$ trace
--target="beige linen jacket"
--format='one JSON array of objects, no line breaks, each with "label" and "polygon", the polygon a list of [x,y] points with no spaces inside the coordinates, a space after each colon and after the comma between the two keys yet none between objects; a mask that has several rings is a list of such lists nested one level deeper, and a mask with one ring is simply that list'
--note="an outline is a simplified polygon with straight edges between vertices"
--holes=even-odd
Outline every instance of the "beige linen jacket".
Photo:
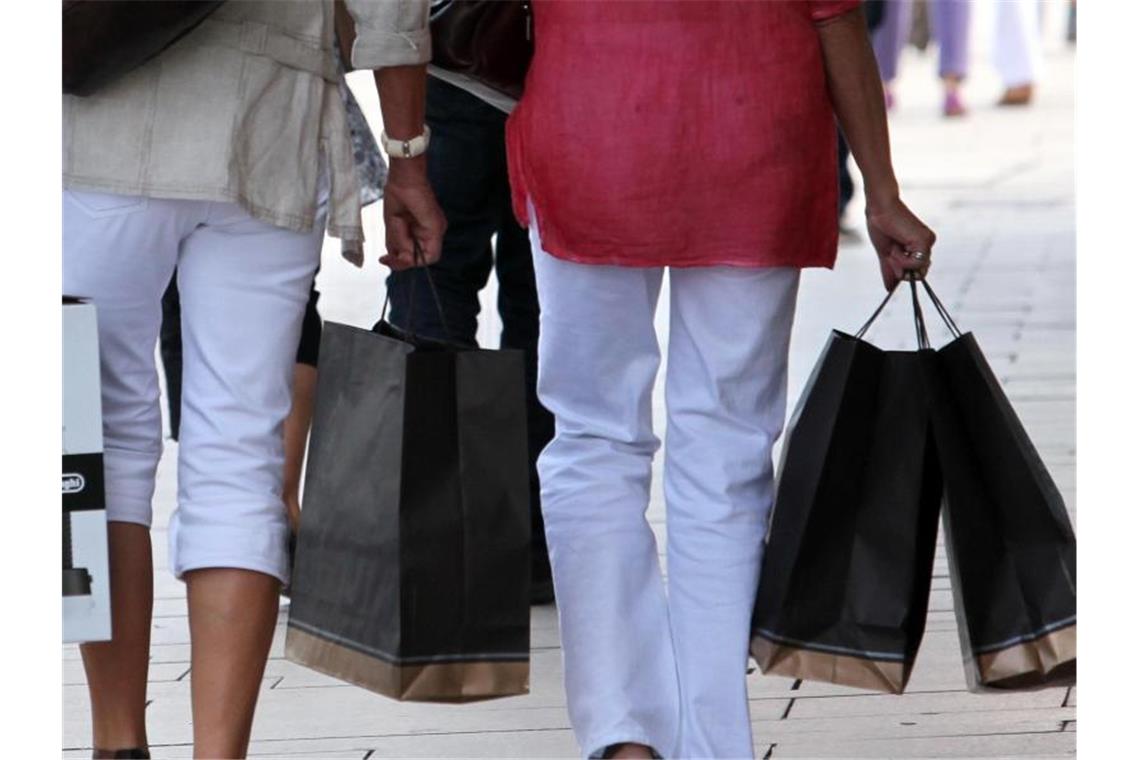
[{"label": "beige linen jacket", "polygon": [[[339,75],[334,54],[334,0],[228,0],[198,28],[156,58],[90,97],[63,96],[64,184],[66,188],[163,198],[235,202],[259,219],[293,231],[310,231],[315,222],[321,173],[327,171],[329,186],[328,233],[346,241],[361,242],[360,196],[343,102],[336,87]],[[430,59],[429,0],[345,0],[358,30],[351,57],[355,69],[424,64]]]}]

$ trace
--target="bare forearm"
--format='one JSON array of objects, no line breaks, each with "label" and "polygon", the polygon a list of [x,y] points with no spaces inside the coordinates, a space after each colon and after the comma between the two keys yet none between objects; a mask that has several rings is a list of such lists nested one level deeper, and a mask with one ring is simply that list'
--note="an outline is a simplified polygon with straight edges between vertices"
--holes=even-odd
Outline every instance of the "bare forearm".
[{"label": "bare forearm", "polygon": [[898,197],[899,191],[891,160],[888,127],[881,81],[862,12],[856,10],[819,25],[818,30],[832,106],[851,151],[860,169],[869,203],[882,205]]},{"label": "bare forearm", "polygon": [[[436,201],[427,176],[426,152],[411,158],[391,157],[384,195],[384,215],[387,254],[379,260],[396,271],[437,262],[440,256],[446,221]],[[410,140],[422,134],[425,126],[426,64],[378,68],[374,74],[378,89],[385,129],[389,139]]]},{"label": "bare forearm", "polygon": [[[392,139],[401,140],[413,139],[422,133],[425,123],[426,65],[388,67],[375,70],[374,75],[378,90],[385,133]],[[390,181],[401,182],[410,177],[417,181],[426,181],[426,159],[424,155],[412,158],[391,158]]]},{"label": "bare forearm", "polygon": [[378,91],[385,130],[389,137],[399,140],[411,139],[421,134],[424,125],[426,89],[426,66],[422,65],[389,67],[377,69],[374,73]]}]

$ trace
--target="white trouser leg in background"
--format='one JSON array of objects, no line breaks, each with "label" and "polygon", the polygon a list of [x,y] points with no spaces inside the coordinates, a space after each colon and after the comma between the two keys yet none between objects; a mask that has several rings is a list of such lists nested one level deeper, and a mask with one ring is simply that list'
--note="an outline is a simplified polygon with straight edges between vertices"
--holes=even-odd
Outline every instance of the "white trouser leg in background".
[{"label": "white trouser leg in background", "polygon": [[1005,87],[1012,87],[1024,85],[1039,81],[1043,70],[1044,62],[1039,15],[1039,5],[1037,0],[997,0],[995,11],[994,64]]},{"label": "white trouser leg in background", "polygon": [[319,224],[311,233],[296,233],[258,221],[233,204],[167,200],[67,191],[64,202],[64,292],[89,298],[96,304],[101,352],[108,519],[150,525],[156,465],[161,451],[159,396],[154,354],[161,321],[161,296],[178,267],[184,348],[183,402],[179,470],[179,506],[170,525],[170,564],[176,574],[207,567],[245,568],[288,579],[286,544],[288,528],[281,496],[284,457],[281,427],[291,405],[291,380],[304,310],[324,235]]},{"label": "white trouser leg in background", "polygon": [[774,497],[771,449],[783,428],[786,404],[787,357],[799,279],[799,269],[703,267],[670,270],[670,324],[666,386],[668,424],[665,439],[664,488],[667,508],[669,609],[682,705],[678,758],[751,757],[753,746],[745,679],[751,616],[754,605],[768,515]]},{"label": "white trouser leg in background", "polygon": [[583,752],[594,755],[612,742],[645,742],[667,757],[750,757],[752,746],[745,683],[749,622],[755,594],[766,518],[772,499],[771,447],[783,425],[788,345],[799,270],[713,267],[672,271],[666,472],[669,548],[669,590],[666,598],[654,538],[647,521],[651,459],[657,447],[651,421],[651,395],[660,357],[652,320],[664,270],[575,264],[546,255],[533,224],[531,230],[540,303],[539,396],[556,418],[556,435],[539,460],[544,515],[557,595],[570,719]]}]

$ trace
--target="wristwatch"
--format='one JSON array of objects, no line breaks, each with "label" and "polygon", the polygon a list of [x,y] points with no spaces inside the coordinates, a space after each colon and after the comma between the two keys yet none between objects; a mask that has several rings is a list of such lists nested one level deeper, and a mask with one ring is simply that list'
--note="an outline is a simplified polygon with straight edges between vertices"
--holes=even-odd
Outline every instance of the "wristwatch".
[{"label": "wristwatch", "polygon": [[381,147],[390,156],[394,158],[411,158],[421,155],[426,152],[430,141],[431,132],[428,126],[424,124],[423,133],[409,140],[396,140],[388,137],[386,132],[382,132],[380,138]]}]

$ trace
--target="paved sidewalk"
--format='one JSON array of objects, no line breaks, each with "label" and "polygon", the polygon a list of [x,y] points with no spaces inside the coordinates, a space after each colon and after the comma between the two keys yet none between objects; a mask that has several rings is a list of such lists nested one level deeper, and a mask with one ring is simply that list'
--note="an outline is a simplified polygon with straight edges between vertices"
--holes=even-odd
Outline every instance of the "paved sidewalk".
[{"label": "paved sidewalk", "polygon": [[[967,120],[948,122],[938,118],[932,59],[908,52],[892,125],[896,160],[907,201],[939,234],[931,282],[962,327],[975,332],[1075,515],[1075,230],[1073,166],[1073,53],[1056,46],[1049,53],[1049,81],[1038,104],[1024,111],[999,111],[989,106],[998,94],[992,75],[976,75],[967,92],[976,109]],[[898,697],[756,675],[748,677],[758,758],[1054,757],[1075,755],[1075,688],[1006,695],[972,695],[965,691],[945,558],[940,547],[926,637],[907,694]],[[401,704],[314,673],[282,659],[284,614],[273,646],[254,728],[250,755],[271,757],[371,758],[388,757],[572,757],[575,753],[561,690],[562,673],[555,611],[551,606],[534,611],[531,695],[466,706]],[[162,463],[156,501],[156,596],[148,721],[154,757],[190,757],[189,639],[183,587],[166,571],[165,524],[174,503],[176,446],[170,445]],[[882,296],[873,252],[864,244],[844,247],[836,272],[811,271],[804,276],[792,351],[790,396],[794,402],[831,328],[855,329]],[[380,305],[379,270],[374,264],[361,273],[339,262],[335,248],[327,249],[321,279],[324,317],[368,326],[375,318]],[[90,757],[88,697],[76,646],[64,647],[64,756]],[[912,347],[914,333],[902,298],[881,318],[871,337],[883,347]],[[663,501],[656,485],[650,517],[663,536]],[[496,343],[493,317],[481,331],[487,343]],[[492,313],[493,293],[486,293],[485,312]],[[663,420],[663,398],[658,393],[656,414]],[[664,311],[658,316],[662,336],[667,327]],[[370,239],[383,240],[374,224]]]}]

